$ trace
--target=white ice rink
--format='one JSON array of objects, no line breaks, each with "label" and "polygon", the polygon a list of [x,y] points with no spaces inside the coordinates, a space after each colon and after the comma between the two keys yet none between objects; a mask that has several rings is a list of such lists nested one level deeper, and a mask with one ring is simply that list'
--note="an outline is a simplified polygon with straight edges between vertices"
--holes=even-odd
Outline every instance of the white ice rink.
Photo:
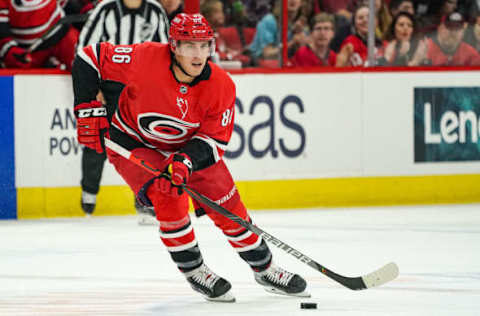
[{"label": "white ice rink", "polygon": [[[156,226],[137,226],[135,217],[103,217],[24,221],[0,221],[0,315],[22,316],[27,315],[182,315],[256,315],[450,315],[480,315],[480,205],[358,208],[251,212],[256,223],[265,230],[303,252],[335,272],[350,276],[365,274],[391,261],[397,262],[401,275],[392,282],[379,288],[357,292],[346,289],[276,248],[271,247],[276,262],[287,269],[300,273],[307,279],[312,298],[306,299],[277,296],[265,292],[254,282],[252,272],[230,247],[217,228],[205,217],[192,219],[205,261],[214,271],[231,281],[237,302],[232,304],[207,302],[199,295],[193,292],[174,265],[159,238]],[[314,302],[319,305],[317,310],[300,310],[300,302]]]}]

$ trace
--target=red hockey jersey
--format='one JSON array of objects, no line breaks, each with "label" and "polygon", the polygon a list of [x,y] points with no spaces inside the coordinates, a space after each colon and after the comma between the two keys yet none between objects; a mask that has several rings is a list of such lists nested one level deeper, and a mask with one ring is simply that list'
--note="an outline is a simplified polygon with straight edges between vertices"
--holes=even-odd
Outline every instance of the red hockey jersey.
[{"label": "red hockey jersey", "polygon": [[213,63],[208,62],[202,73],[191,84],[180,83],[176,79],[171,68],[172,59],[169,46],[165,44],[147,42],[142,44],[126,45],[113,45],[108,42],[85,47],[77,57],[93,68],[102,82],[110,81],[122,83],[124,87],[119,97],[117,106],[111,122],[113,127],[145,146],[169,153],[179,150],[192,140],[200,141],[211,151],[212,163],[218,161],[222,156],[230,139],[233,129],[235,97],[235,86],[229,75]]},{"label": "red hockey jersey", "polygon": [[366,63],[368,59],[368,49],[364,42],[358,36],[354,35],[350,35],[342,42],[340,50],[341,49],[350,43],[353,47],[353,54],[350,58],[349,62],[351,67],[352,66],[364,66]]},{"label": "red hockey jersey", "polygon": [[63,10],[57,0],[0,0],[0,26],[2,37],[0,40],[0,56],[3,56],[10,46],[19,44],[25,47],[31,45],[36,39],[40,37],[58,21],[64,14]]}]

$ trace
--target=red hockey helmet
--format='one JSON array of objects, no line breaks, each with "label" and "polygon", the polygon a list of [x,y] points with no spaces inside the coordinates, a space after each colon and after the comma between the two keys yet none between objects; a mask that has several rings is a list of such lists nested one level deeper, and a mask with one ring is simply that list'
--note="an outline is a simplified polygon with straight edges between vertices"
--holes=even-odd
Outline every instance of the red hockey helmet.
[{"label": "red hockey helmet", "polygon": [[[180,55],[193,57],[194,56],[206,57],[211,56],[215,53],[215,46],[214,33],[207,21],[201,14],[192,14],[180,13],[172,20],[169,32],[169,42],[172,51]],[[208,47],[202,48],[201,51],[196,51],[184,48],[178,45],[178,41],[208,41]]]},{"label": "red hockey helmet", "polygon": [[180,13],[173,19],[170,26],[169,35],[170,40],[174,40],[177,41],[181,40],[196,41],[208,41],[214,39],[214,33],[212,29],[205,18],[200,14],[192,14]]}]

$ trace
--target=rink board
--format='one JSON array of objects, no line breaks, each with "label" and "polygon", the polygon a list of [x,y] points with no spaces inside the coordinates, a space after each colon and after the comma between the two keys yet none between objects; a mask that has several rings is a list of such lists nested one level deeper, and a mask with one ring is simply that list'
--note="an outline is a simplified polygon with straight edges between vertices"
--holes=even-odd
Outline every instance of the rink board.
[{"label": "rink board", "polygon": [[[472,130],[478,131],[479,108],[465,104],[467,121],[458,113],[457,128],[448,104],[442,104],[446,112],[438,114],[439,105],[434,104],[419,113],[424,117],[419,119],[414,107],[418,92],[436,93],[452,87],[470,90],[479,82],[480,71],[451,71],[447,72],[362,72],[315,74],[248,74],[232,76],[237,86],[235,130],[228,148],[227,161],[247,207],[254,209],[337,206],[480,202],[480,163],[474,156],[478,142]],[[80,147],[76,141],[73,115],[71,108],[73,97],[70,77],[65,75],[17,75],[13,77],[15,118],[9,143],[13,153],[5,153],[14,163],[1,162],[3,171],[14,173],[14,183],[3,183],[3,188],[17,194],[8,194],[8,199],[17,208],[9,213],[21,218],[72,216],[82,215],[79,203],[80,191]],[[108,163],[103,174],[96,215],[133,213],[133,195]],[[445,148],[463,153],[468,147],[473,156],[461,161],[445,161]],[[431,161],[415,161],[415,150],[421,150]],[[424,131],[426,136],[419,141],[415,130]],[[2,88],[2,94],[8,94],[8,88]],[[456,132],[458,141],[453,142]]]}]

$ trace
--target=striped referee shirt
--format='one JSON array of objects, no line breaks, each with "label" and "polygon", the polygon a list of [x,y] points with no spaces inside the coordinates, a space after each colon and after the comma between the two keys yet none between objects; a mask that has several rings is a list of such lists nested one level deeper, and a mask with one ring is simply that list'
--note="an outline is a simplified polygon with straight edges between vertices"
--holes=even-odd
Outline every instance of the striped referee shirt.
[{"label": "striped referee shirt", "polygon": [[77,49],[77,51],[88,45],[100,42],[109,42],[116,45],[141,43],[147,41],[152,41],[164,43],[168,43],[168,34],[169,24],[167,15],[162,6],[155,0],[143,0],[141,6],[136,9],[131,9],[126,7],[122,0],[103,0],[95,7],[81,31]]}]

